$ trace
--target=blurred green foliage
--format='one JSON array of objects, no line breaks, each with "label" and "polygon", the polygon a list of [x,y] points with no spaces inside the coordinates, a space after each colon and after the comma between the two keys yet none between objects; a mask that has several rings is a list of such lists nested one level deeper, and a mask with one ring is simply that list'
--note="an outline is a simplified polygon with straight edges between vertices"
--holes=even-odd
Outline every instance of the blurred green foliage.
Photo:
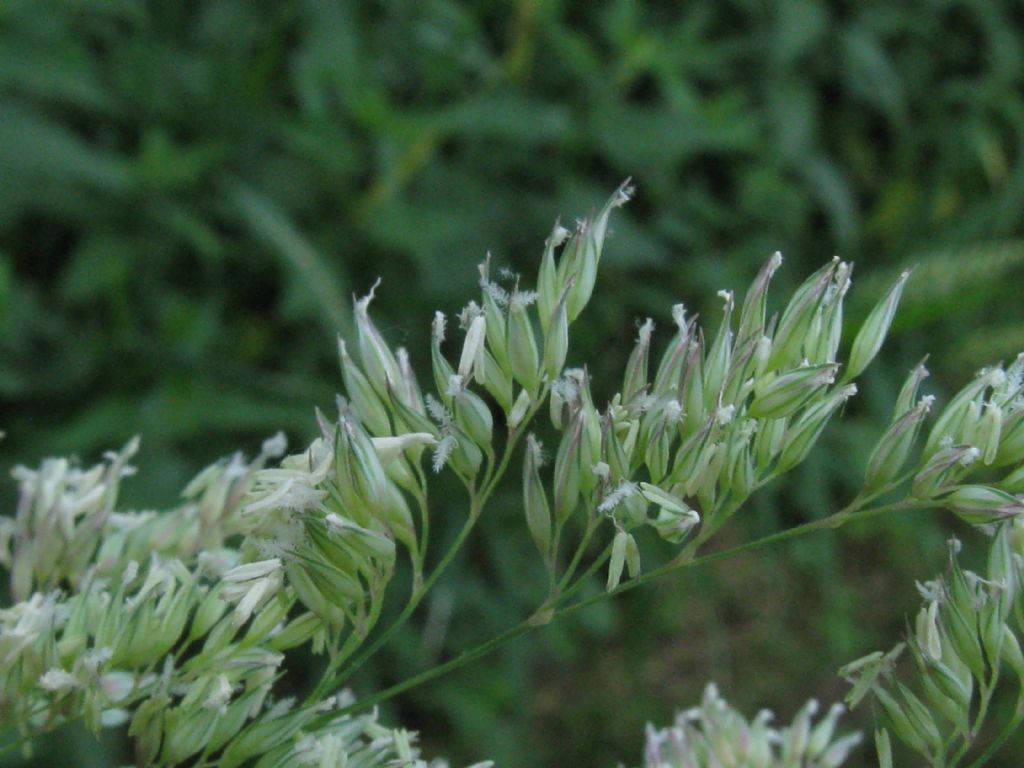
[{"label": "blurred green foliage", "polygon": [[[833,511],[862,471],[862,457],[908,369],[932,350],[933,390],[941,395],[981,366],[1024,349],[1024,11],[1011,0],[634,2],[396,0],[262,4],[235,0],[5,0],[0,6],[0,397],[4,403],[2,468],[67,451],[89,458],[142,432],[141,476],[128,490],[135,504],[167,506],[188,476],[210,460],[283,428],[298,442],[313,433],[312,406],[330,407],[339,384],[333,335],[349,330],[349,297],[382,276],[377,322],[422,364],[432,310],[455,311],[475,287],[475,265],[489,249],[497,261],[531,277],[552,218],[583,215],[627,175],[638,181],[640,197],[617,219],[593,305],[583,319],[571,362],[590,361],[601,391],[617,378],[640,313],[666,319],[673,301],[714,316],[713,293],[723,287],[742,289],[772,250],[786,255],[779,294],[835,252],[857,263],[852,314],[862,313],[898,268],[918,263],[889,351],[868,375],[861,400],[791,486],[772,490],[726,536],[738,540]],[[636,758],[645,719],[665,722],[713,677],[738,707],[774,706],[787,718],[806,695],[840,698],[834,668],[863,652],[892,644],[916,600],[911,583],[941,566],[943,528],[921,514],[750,556],[644,591],[527,638],[492,659],[402,699],[390,712],[456,760],[496,758],[501,766],[607,765]],[[512,491],[498,500],[483,529],[409,634],[358,685],[390,683],[514,623],[533,608],[537,574]],[[87,765],[98,759],[70,732],[65,743]],[[40,758],[71,766],[72,757],[58,750]]]}]

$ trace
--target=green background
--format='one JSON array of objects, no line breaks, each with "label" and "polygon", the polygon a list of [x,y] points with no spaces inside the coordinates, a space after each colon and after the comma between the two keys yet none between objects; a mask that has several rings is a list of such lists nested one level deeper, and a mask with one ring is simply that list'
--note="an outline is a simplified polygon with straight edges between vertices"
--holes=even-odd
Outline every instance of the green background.
[{"label": "green background", "polygon": [[[665,330],[673,302],[717,318],[717,289],[743,289],[773,250],[787,258],[774,290],[776,299],[835,253],[856,263],[848,317],[856,322],[900,269],[917,264],[887,350],[864,378],[862,393],[803,468],[759,498],[719,540],[722,546],[827,514],[852,495],[904,376],[930,350],[929,390],[943,400],[978,368],[1024,350],[1024,11],[1010,0],[593,2],[397,0],[386,2],[169,2],[5,0],[0,6],[0,385],[1,469],[67,452],[91,461],[141,432],[140,475],[125,487],[129,506],[168,506],[197,469],[236,448],[253,454],[264,437],[282,428],[298,447],[314,435],[313,405],[330,411],[339,384],[334,335],[350,332],[350,297],[384,278],[373,311],[387,338],[424,367],[431,314],[456,311],[475,290],[476,265],[489,250],[497,263],[532,277],[551,223],[588,214],[628,175],[638,186],[637,199],[616,215],[593,302],[577,326],[570,363],[591,365],[598,394],[614,392],[639,319],[650,314]],[[501,766],[611,765],[639,759],[644,722],[668,723],[675,708],[694,705],[708,679],[750,715],[768,705],[787,721],[807,696],[838,700],[845,690],[833,670],[850,659],[897,641],[918,601],[912,582],[940,569],[950,522],[919,514],[811,538],[658,583],[516,642],[496,655],[386,706],[385,717],[421,731],[428,750],[459,763],[491,757]],[[356,681],[356,692],[401,679],[519,621],[536,605],[539,574],[512,485],[404,636]],[[115,765],[127,759],[114,737],[101,744],[69,728],[41,750],[36,765]],[[440,538],[453,535],[464,513],[454,493],[437,505]],[[869,725],[867,710],[847,720]]]}]

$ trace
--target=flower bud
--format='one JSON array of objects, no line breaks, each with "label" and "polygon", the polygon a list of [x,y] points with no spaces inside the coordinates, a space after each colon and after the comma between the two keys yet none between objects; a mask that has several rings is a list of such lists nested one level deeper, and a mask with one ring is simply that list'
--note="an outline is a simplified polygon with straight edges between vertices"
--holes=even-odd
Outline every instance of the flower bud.
[{"label": "flower bud", "polygon": [[714,442],[707,442],[698,455],[692,474],[685,480],[685,496],[690,497],[697,495],[700,490],[714,483],[717,479],[717,473],[714,467],[720,453],[724,453],[722,443]]},{"label": "flower bud", "polygon": [[228,609],[229,604],[221,598],[219,590],[215,587],[211,589],[200,603],[193,618],[188,637],[188,641],[191,643],[208,634]]},{"label": "flower bud", "polygon": [[781,450],[787,434],[788,419],[769,419],[760,421],[758,431],[754,438],[753,446],[754,456],[758,467],[768,467]]},{"label": "flower bud", "polygon": [[276,558],[238,566],[222,576],[223,587],[222,594],[225,599],[237,603],[232,620],[235,626],[241,626],[251,617],[252,613],[266,604],[277,592],[281,586],[281,560]]},{"label": "flower bud", "polygon": [[[352,421],[343,419],[340,425],[338,454],[346,454],[345,458],[348,471],[345,480],[354,483],[353,491],[357,506],[379,511],[380,501],[393,484],[388,477],[369,437],[359,424]],[[339,472],[338,482],[341,487],[342,478]]]},{"label": "flower bud", "polygon": [[630,578],[634,579],[639,576],[641,568],[641,561],[639,549],[634,537],[628,534],[626,541],[625,558],[627,572]]},{"label": "flower bud", "polygon": [[652,392],[659,397],[676,397],[676,392],[690,343],[691,335],[695,323],[686,319],[684,305],[678,304],[673,307],[672,312],[673,319],[677,326],[677,332],[661,359],[655,377],[655,381]]},{"label": "flower bud", "polygon": [[386,399],[388,384],[397,388],[401,381],[401,374],[397,361],[376,326],[370,318],[368,312],[368,307],[374,296],[376,287],[380,284],[379,279],[367,295],[355,302],[354,310],[360,353],[367,377],[380,397]]},{"label": "flower bud", "polygon": [[926,608],[920,609],[915,622],[916,639],[921,648],[930,656],[932,660],[938,661],[942,660],[942,644],[937,622],[938,608],[938,601],[931,601]]},{"label": "flower bud", "polygon": [[371,432],[377,435],[391,435],[391,425],[387,410],[384,404],[367,378],[348,354],[346,342],[339,337],[338,341],[339,355],[341,362],[342,374],[346,392],[358,416]]},{"label": "flower bud", "polygon": [[306,611],[288,623],[278,632],[269,638],[269,647],[275,651],[282,652],[306,643],[316,631],[322,628],[324,624],[322,619],[314,613]]},{"label": "flower bud", "polygon": [[446,320],[444,314],[436,311],[432,325],[432,340],[431,345],[432,369],[436,390],[446,404],[450,404],[450,398],[447,394],[449,381],[455,372],[441,352],[440,345],[445,337]]},{"label": "flower bud", "polygon": [[1003,490],[1013,494],[1024,493],[1024,465],[1022,465],[998,482],[997,485]]},{"label": "flower bud", "polygon": [[[1016,518],[1009,527],[1008,536],[1009,542],[1011,549],[1017,557],[1024,558],[1024,519]],[[1020,578],[1024,579],[1024,573],[1022,573]]]},{"label": "flower bud", "polygon": [[757,425],[755,420],[746,420],[729,434],[724,469],[719,479],[720,488],[723,492],[729,491],[737,502],[748,497],[755,485],[755,469],[751,456],[751,442]]},{"label": "flower bud", "polygon": [[218,719],[202,708],[186,708],[181,706],[171,708],[167,711],[164,722],[164,737],[160,761],[169,764],[181,763],[204,748],[213,732]]},{"label": "flower bud", "polygon": [[624,526],[630,529],[640,526],[647,522],[647,517],[648,503],[639,493],[627,493],[620,506],[615,511],[614,517]]},{"label": "flower bud", "polygon": [[893,763],[891,743],[888,731],[885,727],[875,731],[875,743],[879,764],[879,768],[893,768]]},{"label": "flower bud", "polygon": [[1003,637],[1001,649],[1001,659],[1014,673],[1018,678],[1018,686],[1024,686],[1024,654],[1021,649],[1018,639],[1012,629],[1007,624],[1002,627]]},{"label": "flower bud", "polygon": [[636,343],[627,362],[622,390],[622,402],[627,405],[634,403],[638,397],[645,393],[648,383],[648,363],[649,353],[654,326],[653,320],[647,318],[644,323],[640,326]]},{"label": "flower bud", "polygon": [[[828,398],[808,408],[784,434],[781,441],[781,452],[775,472],[785,472],[803,461],[816,443],[829,420],[857,391],[856,384],[849,384],[832,393]],[[776,423],[786,424],[782,419],[763,425],[759,437],[767,431],[773,429]],[[762,452],[772,455],[771,444],[760,448]],[[770,442],[771,434],[764,438]],[[767,466],[766,462],[760,466]]]},{"label": "flower bud", "polygon": [[555,265],[554,251],[565,242],[571,233],[556,221],[551,233],[546,240],[537,282],[538,298],[538,311],[543,331],[546,335],[560,291],[559,283]]},{"label": "flower bud", "polygon": [[139,765],[149,765],[155,762],[163,737],[164,728],[163,723],[171,703],[168,695],[160,693],[142,702],[136,709],[128,729],[128,735],[133,739],[135,750],[135,758]]},{"label": "flower bud", "polygon": [[554,512],[557,525],[562,525],[575,509],[580,497],[580,466],[579,458],[583,429],[583,418],[580,413],[563,433],[556,457],[554,469],[555,480],[554,493]]},{"label": "flower bud", "polygon": [[790,763],[799,761],[806,751],[810,735],[810,725],[811,717],[817,712],[818,704],[816,700],[811,699],[801,708],[787,732],[783,744],[783,763]]},{"label": "flower bud", "polygon": [[989,554],[988,569],[988,580],[1003,585],[994,596],[994,601],[1000,605],[1003,616],[1010,616],[1021,589],[1021,575],[1014,554],[1011,539],[1011,532],[1012,526],[1001,526],[993,541]]},{"label": "flower bud", "polygon": [[363,591],[356,583],[342,583],[345,593],[328,596],[323,593],[304,564],[289,562],[284,566],[289,586],[295,591],[299,601],[323,622],[338,630],[345,624],[345,616],[339,606],[339,598],[356,603],[364,598]]},{"label": "flower bud", "polygon": [[592,469],[602,458],[602,429],[600,416],[593,404],[588,382],[585,378],[580,387],[580,414],[583,420],[578,462],[580,467],[580,490],[582,494],[589,494],[594,488],[598,480]]},{"label": "flower bud", "polygon": [[605,414],[601,424],[602,445],[603,449],[602,455],[609,468],[609,480],[618,480],[625,479],[631,473],[630,462],[619,437],[616,424],[610,411]]},{"label": "flower bud", "polygon": [[235,567],[223,574],[222,581],[229,583],[241,583],[253,580],[277,573],[281,566],[281,560],[277,558],[270,559],[247,563]]},{"label": "flower bud", "polygon": [[490,281],[489,272],[490,254],[488,254],[486,261],[480,265],[483,307],[486,320],[486,340],[496,362],[502,370],[508,371],[508,357],[505,312],[503,307],[507,305],[509,297],[506,291]]},{"label": "flower bud", "polygon": [[936,421],[925,444],[924,455],[929,456],[936,452],[947,438],[952,439],[953,443],[971,442],[962,438],[963,425],[973,402],[982,395],[985,389],[1005,375],[998,369],[989,369],[981,372],[975,380],[961,390],[946,406]]},{"label": "flower bud", "polygon": [[680,380],[679,393],[677,400],[682,404],[685,415],[682,425],[681,436],[686,437],[694,433],[701,428],[705,421],[707,412],[704,405],[702,337],[698,334],[696,338],[692,339],[686,358]]},{"label": "flower bud", "polygon": [[569,287],[566,288],[553,311],[552,317],[544,333],[544,355],[543,364],[545,372],[550,380],[556,379],[560,374],[566,362],[569,344],[568,329],[569,322],[566,307],[566,303]]},{"label": "flower bud", "polygon": [[667,510],[678,516],[686,515],[692,511],[683,500],[655,485],[645,482],[641,482],[638,487],[640,494],[649,502],[656,505],[663,510]]},{"label": "flower bud", "polygon": [[[437,440],[440,436],[440,431],[433,421],[426,414],[426,407],[424,402],[422,411],[406,405],[392,390],[389,394],[389,404],[396,418],[396,426],[402,427],[396,431],[400,434],[405,433],[423,433],[432,435]],[[434,409],[444,413],[444,406],[430,395],[428,395],[425,402],[432,402],[438,407]],[[344,408],[339,408],[339,412],[344,412]]]},{"label": "flower bud", "polygon": [[549,557],[552,539],[551,514],[545,490],[539,475],[542,453],[541,445],[532,433],[527,437],[527,446],[523,472],[523,491],[524,507],[528,528],[535,544],[542,557],[546,559]]},{"label": "flower bud", "polygon": [[508,411],[512,406],[513,382],[512,375],[503,368],[488,351],[484,350],[484,361],[482,383],[486,389],[504,411]]},{"label": "flower bud", "polygon": [[782,367],[791,366],[799,360],[806,334],[818,305],[832,279],[839,260],[837,258],[813,274],[797,289],[783,313],[773,339],[772,353],[766,364],[766,371],[772,371]]},{"label": "flower bud", "polygon": [[245,763],[254,757],[264,755],[279,745],[293,738],[311,718],[314,713],[308,709],[300,709],[276,718],[259,717],[251,723],[235,738],[227,746],[216,763],[222,768],[235,768]]},{"label": "flower bud", "polygon": [[980,456],[980,450],[973,446],[952,446],[936,452],[915,476],[911,488],[912,495],[917,498],[931,498],[955,483]]},{"label": "flower bud", "polygon": [[508,330],[509,363],[513,375],[518,382],[533,395],[536,391],[540,380],[540,362],[538,349],[531,320],[527,311],[528,297],[516,291],[510,300]]},{"label": "flower bud", "polygon": [[[962,733],[969,730],[968,714],[971,708],[971,689],[956,676],[948,666],[936,660],[929,654],[924,653],[915,645],[915,660],[918,664],[922,688],[935,710],[957,726]],[[966,680],[973,680],[968,674]]]},{"label": "flower bud", "polygon": [[885,654],[880,651],[873,652],[845,665],[837,673],[853,686],[844,699],[849,707],[857,707],[865,696],[875,688],[880,677],[885,673],[892,670],[897,659],[906,645],[901,643]]},{"label": "flower bud", "polygon": [[942,499],[947,508],[966,522],[975,525],[991,524],[1024,514],[1024,503],[1017,497],[995,488],[981,485],[964,485],[958,487],[951,493]]},{"label": "flower bud", "polygon": [[433,453],[432,468],[435,473],[440,473],[445,466],[450,464],[452,469],[464,479],[474,477],[482,460],[482,454],[479,448],[474,444],[456,427],[452,425],[446,429],[446,433],[438,443]]},{"label": "flower bud", "polygon": [[506,422],[509,430],[516,430],[522,422],[526,415],[532,402],[529,393],[525,389],[521,390],[508,414]]},{"label": "flower bud", "polygon": [[728,454],[724,443],[716,443],[714,452],[706,467],[702,472],[695,493],[701,509],[708,510],[714,509],[718,486],[722,476]]},{"label": "flower bud", "polygon": [[769,374],[774,372],[768,370],[768,362],[770,361],[773,349],[772,339],[765,335],[761,335],[756,341],[753,358],[754,366],[754,374],[755,382],[770,381]]},{"label": "flower bud", "polygon": [[385,467],[398,460],[404,455],[412,455],[417,461],[424,447],[436,445],[437,441],[433,434],[425,432],[413,432],[390,437],[377,437],[371,438],[372,445],[380,461]]},{"label": "flower bud", "polygon": [[[547,315],[551,316],[550,311],[554,306],[561,291],[571,281],[575,281],[583,256],[583,252],[586,246],[586,236],[590,226],[589,220],[577,220],[574,231],[565,236],[567,241],[557,265],[555,284],[556,288],[552,293],[553,297]],[[575,319],[570,313],[570,324]]]},{"label": "flower bud", "polygon": [[982,453],[983,464],[990,465],[995,461],[1000,444],[1003,419],[1003,411],[1000,406],[992,402],[987,402],[978,423],[977,428],[971,442],[978,446]]},{"label": "flower bud", "polygon": [[977,631],[977,617],[972,598],[964,582],[963,575],[958,566],[954,570],[953,577],[949,586],[951,597],[942,613],[942,623],[956,657],[960,659],[977,679],[985,679],[986,667]]},{"label": "flower bud", "polygon": [[457,387],[453,393],[453,407],[455,422],[466,434],[471,440],[479,446],[490,446],[493,430],[493,418],[488,407],[480,397],[470,390],[462,387]]},{"label": "flower bud", "polygon": [[673,544],[680,544],[684,541],[691,531],[700,521],[699,514],[692,510],[685,514],[680,515],[666,509],[662,508],[655,519],[650,521],[650,525],[655,529],[660,537]]},{"label": "flower bud", "polygon": [[710,419],[700,431],[691,435],[677,448],[672,470],[666,482],[681,484],[685,487],[690,481],[695,473],[714,423]]},{"label": "flower bud", "polygon": [[995,660],[1000,659],[1002,654],[1003,630],[1006,626],[1004,614],[1000,602],[996,599],[990,598],[984,605],[979,613],[979,634],[986,659]]},{"label": "flower bud", "polygon": [[825,386],[833,382],[838,367],[835,363],[816,366],[807,365],[779,375],[758,389],[750,406],[750,415],[756,418],[783,418],[793,414]]},{"label": "flower bud", "polygon": [[225,649],[234,639],[240,626],[234,621],[234,614],[223,617],[204,637],[202,648],[200,655],[205,658],[212,658]]},{"label": "flower bud", "polygon": [[852,379],[860,375],[877,354],[888,332],[897,308],[906,282],[910,275],[910,271],[904,271],[890,290],[872,310],[854,340],[844,379]]},{"label": "flower bud", "polygon": [[264,638],[268,637],[275,627],[283,622],[295,603],[295,598],[282,591],[269,601],[255,617],[246,634],[246,640],[256,643],[262,642]]},{"label": "flower bud", "polygon": [[1002,424],[1001,440],[995,457],[992,463],[996,466],[1006,466],[1020,463],[1024,458],[1024,407],[1007,414]]},{"label": "flower bud", "polygon": [[[312,585],[331,608],[336,608],[340,602],[346,601],[356,603],[364,599],[364,589],[356,573],[346,572],[321,557],[316,549],[306,548],[302,564],[302,568]],[[334,619],[333,613],[328,613],[325,619]]]},{"label": "flower bud", "polygon": [[594,220],[586,224],[576,236],[583,240],[579,261],[573,274],[575,278],[567,303],[568,317],[570,322],[575,320],[589,301],[594,288],[609,218],[612,210],[623,205],[631,199],[634,190],[627,179],[610,198]]},{"label": "flower bud", "polygon": [[402,380],[397,388],[389,388],[389,397],[393,396],[396,390],[400,401],[421,416],[425,414],[425,410],[422,392],[418,383],[417,378],[409,360],[408,353],[404,347],[400,347],[395,351]]},{"label": "flower bud", "polygon": [[931,406],[934,398],[930,396],[924,396],[917,405],[892,424],[878,442],[869,459],[865,477],[864,489],[868,492],[876,491],[892,481],[899,475],[910,453],[922,423]]},{"label": "flower bud", "polygon": [[820,759],[820,768],[838,768],[846,763],[848,757],[851,751],[858,746],[862,742],[863,738],[861,732],[854,732],[839,739],[829,746]]},{"label": "flower bud", "polygon": [[737,404],[744,403],[754,388],[755,382],[751,364],[757,349],[758,339],[748,339],[735,349],[731,356],[730,366],[720,394],[720,402],[728,404]]},{"label": "flower bud", "polygon": [[486,320],[484,314],[479,314],[472,320],[466,334],[458,368],[458,373],[466,383],[473,377],[481,384],[483,379],[484,355],[486,336]]},{"label": "flower bud", "polygon": [[384,501],[382,519],[386,524],[397,541],[401,543],[413,554],[417,553],[418,545],[416,530],[408,503],[399,489],[393,485],[388,488]]},{"label": "flower bud", "polygon": [[266,692],[259,689],[249,691],[236,699],[218,713],[215,727],[208,741],[207,749],[211,754],[218,750],[239,732],[252,713],[259,710],[259,703]]},{"label": "flower bud", "polygon": [[812,759],[816,758],[826,750],[831,742],[838,720],[845,712],[845,707],[841,704],[836,703],[831,706],[826,716],[811,731],[807,739],[806,756]]},{"label": "flower bud", "polygon": [[813,339],[809,333],[804,346],[806,354],[813,363],[835,362],[842,337],[843,323],[843,303],[851,283],[852,264],[840,262],[835,271],[834,280],[826,289],[820,308],[821,314],[820,327]]},{"label": "flower bud", "polygon": [[657,483],[662,481],[667,474],[670,455],[671,446],[676,434],[675,425],[662,423],[646,441],[644,461],[652,480]]},{"label": "flower bud", "polygon": [[[564,429],[567,422],[571,416],[571,408],[575,398],[575,393],[569,391],[569,386],[561,386],[567,380],[561,379],[554,383],[549,396],[549,414],[552,425],[555,429],[560,431]],[[567,400],[566,395],[572,395],[573,400]],[[527,397],[531,397],[527,391]]]},{"label": "flower bud", "polygon": [[648,501],[657,505],[659,509],[657,517],[648,522],[662,538],[674,544],[680,544],[690,532],[700,521],[700,516],[683,501],[677,497],[655,486],[645,483],[640,483],[640,494]]},{"label": "flower bud", "polygon": [[894,421],[906,413],[913,407],[921,381],[929,376],[929,372],[925,366],[927,355],[910,373],[902,387],[896,401],[892,418]]},{"label": "flower bud", "polygon": [[368,573],[373,567],[366,561],[373,560],[390,564],[395,559],[395,543],[390,537],[383,533],[363,527],[333,512],[325,517],[322,522],[318,520],[307,520],[305,528],[310,540],[323,555],[326,561],[347,573],[353,573],[358,569]]},{"label": "flower bud", "polygon": [[140,636],[136,636],[137,652],[139,657],[149,659],[158,658],[167,654],[178,642],[185,629],[198,597],[198,587],[193,579],[174,592],[173,597],[166,594],[157,607],[157,616],[162,615],[155,637],[146,641]]},{"label": "flower bud", "polygon": [[610,592],[614,591],[619,585],[625,564],[626,552],[630,535],[622,530],[618,530],[614,536],[611,552],[606,590]]},{"label": "flower bud", "polygon": [[709,349],[703,369],[704,380],[703,384],[705,408],[709,410],[716,407],[719,402],[731,361],[732,344],[731,318],[734,307],[734,299],[732,291],[720,291],[718,296],[724,300],[723,317],[714,341]]},{"label": "flower bud", "polygon": [[928,711],[914,694],[901,684],[896,683],[903,701],[899,701],[880,686],[876,686],[874,690],[875,697],[885,712],[896,735],[905,743],[916,751],[926,756],[941,748],[941,737],[935,724]]},{"label": "flower bud", "polygon": [[781,265],[783,260],[781,253],[775,252],[762,267],[747,293],[744,299],[737,330],[737,340],[741,342],[747,339],[759,337],[763,332],[765,324],[767,289],[772,277]]}]

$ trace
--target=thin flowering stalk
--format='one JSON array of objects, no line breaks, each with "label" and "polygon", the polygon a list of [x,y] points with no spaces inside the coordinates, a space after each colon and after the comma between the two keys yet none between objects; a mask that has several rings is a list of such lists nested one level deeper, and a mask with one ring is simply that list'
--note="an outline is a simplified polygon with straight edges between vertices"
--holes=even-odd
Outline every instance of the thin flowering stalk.
[{"label": "thin flowering stalk", "polygon": [[311,698],[319,697],[340,689],[379,649],[383,647],[406,622],[457,554],[473,529],[495,487],[504,475],[519,439],[535,415],[548,392],[550,385],[545,385],[543,396],[538,398],[530,408],[523,420],[520,428],[509,432],[506,446],[499,463],[492,474],[485,481],[481,491],[471,490],[467,518],[452,544],[432,571],[424,580],[419,590],[411,595],[402,611],[392,624],[379,635],[372,643],[350,662],[322,678]]},{"label": "thin flowering stalk", "polygon": [[[613,593],[602,593],[559,607],[548,605],[527,619],[493,638],[471,649],[462,652],[454,658],[418,674],[402,682],[363,698],[340,711],[347,714],[364,710],[474,662],[492,653],[509,642],[553,621],[566,618],[597,603],[656,580],[670,573],[697,568],[808,535],[817,531],[837,529],[851,522],[865,520],[882,515],[920,509],[916,504],[904,501],[870,508],[845,509],[828,517],[807,523],[724,550],[666,565],[645,574],[638,579],[622,582]],[[600,568],[589,568],[558,597],[557,602],[562,603],[579,591]],[[604,562],[610,554],[610,543],[597,561]]]}]

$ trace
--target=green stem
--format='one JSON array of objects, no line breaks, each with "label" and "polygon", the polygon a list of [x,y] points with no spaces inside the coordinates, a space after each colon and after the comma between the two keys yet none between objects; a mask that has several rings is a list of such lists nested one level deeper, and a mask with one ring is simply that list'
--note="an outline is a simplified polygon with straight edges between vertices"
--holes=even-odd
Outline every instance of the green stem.
[{"label": "green stem", "polygon": [[977,738],[987,716],[992,697],[994,690],[994,686],[982,682],[980,685],[979,697],[980,701],[978,711],[973,725],[970,734],[972,741]]},{"label": "green stem", "polygon": [[1024,691],[1019,698],[1014,716],[1009,719],[995,739],[990,743],[986,749],[976,760],[972,762],[969,768],[980,768],[985,765],[1024,722]]},{"label": "green stem", "polygon": [[556,611],[553,618],[570,615],[610,596],[625,592],[650,582],[670,573],[730,558],[736,555],[759,549],[823,529],[835,529],[854,521],[869,519],[886,513],[914,508],[927,508],[936,505],[926,502],[908,500],[859,511],[843,510],[827,517],[772,534],[736,547],[685,560],[674,560],[635,579],[622,583],[613,591],[596,595]]},{"label": "green stem", "polygon": [[370,707],[446,674],[487,655],[508,642],[531,631],[536,626],[528,621],[524,622],[444,663],[426,670],[399,683],[363,698],[345,708],[321,715],[312,722],[311,727],[317,727],[323,722]]},{"label": "green stem", "polygon": [[571,579],[574,574],[595,530],[598,528],[598,518],[592,516],[588,521],[586,529],[583,536],[580,541],[568,566],[557,586],[557,594],[561,594]]},{"label": "green stem", "polygon": [[600,568],[607,562],[610,557],[613,544],[609,543],[597,558],[594,559],[591,563],[575,581],[560,593],[558,602],[563,602],[581,589]]},{"label": "green stem", "polygon": [[[845,509],[825,518],[769,535],[736,547],[683,561],[673,561],[638,578],[624,583],[611,592],[604,592],[552,612],[549,620],[563,618],[610,597],[637,587],[672,572],[696,567],[727,559],[740,554],[761,549],[780,542],[800,537],[819,530],[838,528],[850,522],[869,519],[889,512],[937,506],[931,503],[907,500],[855,512]],[[543,624],[534,620],[535,615],[508,630],[449,661],[426,670],[402,682],[359,700],[346,708],[322,715],[314,721],[314,725],[342,715],[365,709],[448,673],[489,654],[506,643]],[[572,586],[571,590],[561,597],[566,597],[583,583],[604,560],[604,554]]]},{"label": "green stem", "polygon": [[426,493],[426,486],[422,476],[422,469],[417,467],[418,476],[421,481],[421,490],[413,495],[416,499],[421,521],[421,528],[417,551],[416,561],[414,565],[413,584],[412,589],[414,593],[421,588],[423,581],[423,574],[425,567],[425,562],[429,544],[430,525],[429,514],[429,505]]}]

